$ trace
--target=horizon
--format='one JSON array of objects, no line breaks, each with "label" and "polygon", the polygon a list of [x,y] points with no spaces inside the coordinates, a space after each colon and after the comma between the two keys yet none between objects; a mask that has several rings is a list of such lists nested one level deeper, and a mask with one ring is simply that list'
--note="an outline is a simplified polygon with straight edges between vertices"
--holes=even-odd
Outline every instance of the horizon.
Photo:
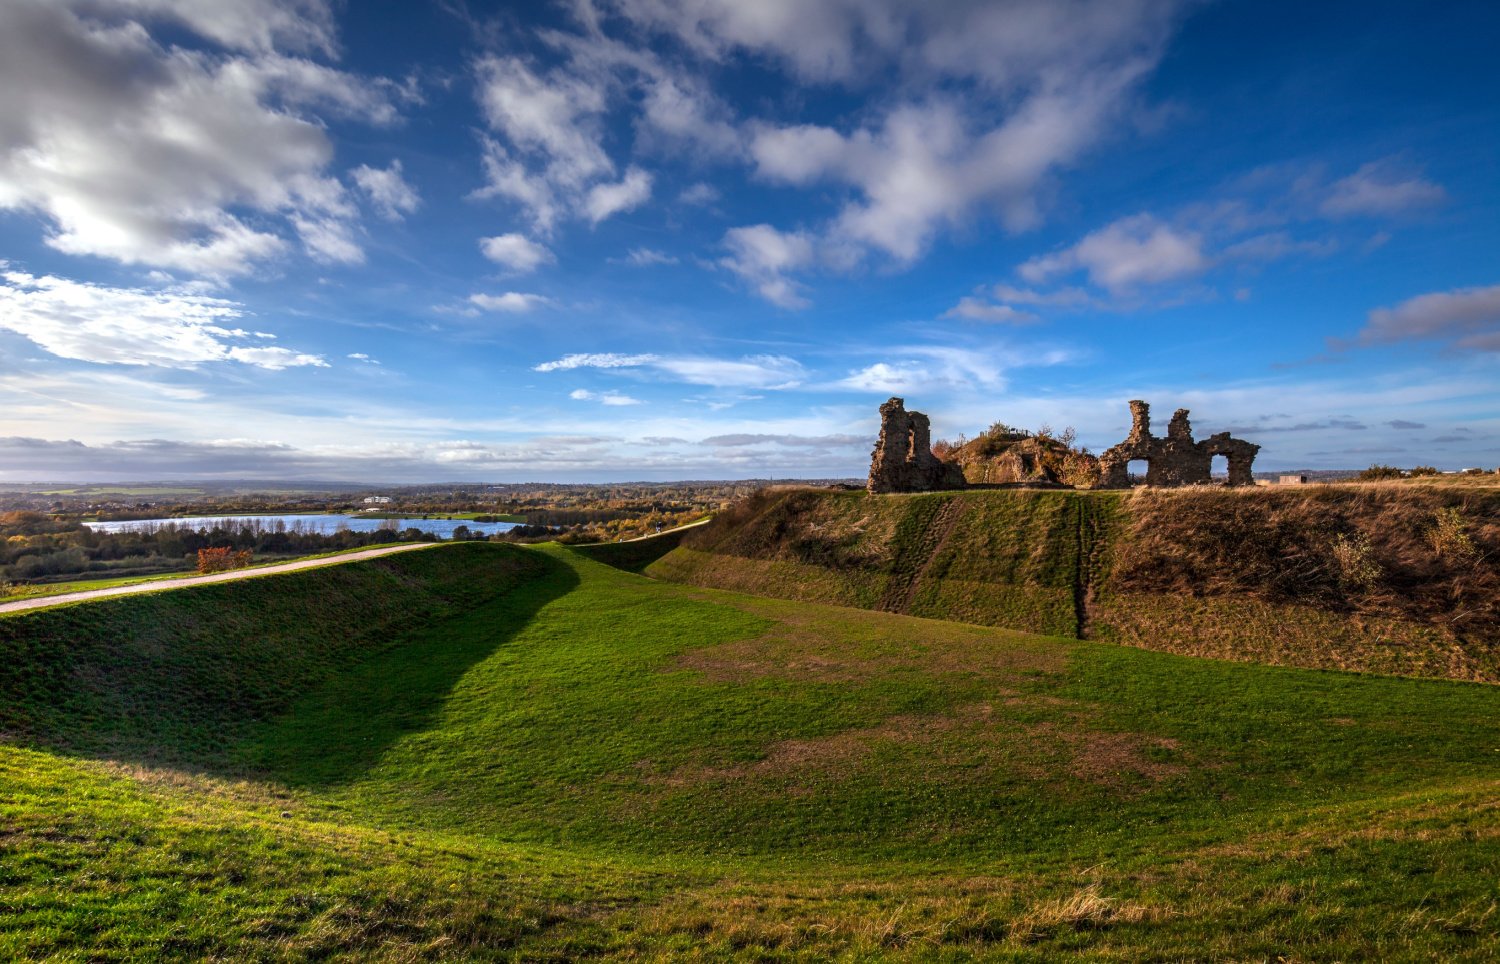
[{"label": "horizon", "polygon": [[14,0],[0,14],[0,317],[0,484],[277,481],[368,486],[860,479],[889,395],[932,417],[934,439],[976,435],[997,419],[1029,429],[1070,427],[1097,454],[1129,432],[1129,398],[1191,411],[1197,437],[1225,430],[1262,446],[1257,472],[1354,471],[1372,464],[1494,469],[1500,457],[1500,151],[1500,8],[1485,3],[1300,5],[1166,0],[918,4],[596,0],[549,4],[342,5],[325,0],[253,0],[218,6],[163,0]]}]

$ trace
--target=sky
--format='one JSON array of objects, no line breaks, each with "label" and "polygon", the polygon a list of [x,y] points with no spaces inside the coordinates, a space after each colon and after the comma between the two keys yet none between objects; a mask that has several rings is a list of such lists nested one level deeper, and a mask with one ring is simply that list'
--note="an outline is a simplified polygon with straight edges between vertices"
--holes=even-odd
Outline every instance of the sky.
[{"label": "sky", "polygon": [[993,422],[1076,431],[1096,453],[1126,435],[1132,397],[1151,401],[1160,433],[1174,408],[1191,408],[1197,434],[1226,430],[1263,445],[1257,469],[1500,465],[1500,7],[1491,2],[1311,3],[1268,0],[582,0],[516,3],[293,0],[5,0],[0,5],[0,449],[0,480],[301,479],[368,481],[582,481],[864,476],[885,398],[931,415],[935,437],[973,436]]}]

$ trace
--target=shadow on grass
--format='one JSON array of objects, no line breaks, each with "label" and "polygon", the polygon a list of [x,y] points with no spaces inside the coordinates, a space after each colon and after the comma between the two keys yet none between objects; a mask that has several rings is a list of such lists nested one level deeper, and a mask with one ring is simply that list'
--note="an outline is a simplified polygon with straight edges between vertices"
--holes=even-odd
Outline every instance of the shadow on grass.
[{"label": "shadow on grass", "polygon": [[350,779],[372,764],[393,741],[430,721],[457,680],[522,628],[545,604],[571,591],[579,579],[570,567],[545,553],[497,544],[472,543],[256,579],[116,598],[0,617],[0,740],[73,756],[220,775],[268,775],[303,784]]},{"label": "shadow on grass", "polygon": [[255,728],[231,754],[237,763],[286,785],[301,788],[324,787],[353,781],[377,764],[387,749],[404,735],[421,732],[435,723],[454,685],[468,671],[520,632],[545,605],[573,590],[580,583],[577,573],[562,561],[535,551],[527,553],[540,565],[541,572],[502,595],[457,616],[414,631],[395,646],[358,664],[298,699],[284,715]]}]

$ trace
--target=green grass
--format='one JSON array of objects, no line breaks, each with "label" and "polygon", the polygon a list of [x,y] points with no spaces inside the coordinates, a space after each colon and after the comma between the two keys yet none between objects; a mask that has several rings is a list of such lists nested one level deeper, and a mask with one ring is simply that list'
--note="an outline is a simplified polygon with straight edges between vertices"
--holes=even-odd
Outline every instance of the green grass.
[{"label": "green grass", "polygon": [[616,542],[578,545],[571,547],[574,551],[586,557],[626,571],[639,573],[679,546],[686,535],[692,532],[699,524],[693,523],[686,526],[677,527],[655,535]]},{"label": "green grass", "polygon": [[[181,571],[165,571],[150,575],[92,579],[79,579],[62,582],[14,585],[7,591],[0,594],[0,602],[60,595],[76,592],[189,578],[199,575],[194,567]],[[290,562],[329,558],[365,551],[379,546],[362,546],[314,554],[262,557],[242,571],[251,571]]]},{"label": "green grass", "polygon": [[583,956],[655,957],[1049,959],[1068,952],[1118,959],[1488,959],[1500,952],[1495,926],[1500,870],[1500,690],[1486,686],[1259,667],[655,582],[608,567],[568,548],[472,544],[328,570],[46,612],[0,625],[0,956],[473,957],[568,960]]}]

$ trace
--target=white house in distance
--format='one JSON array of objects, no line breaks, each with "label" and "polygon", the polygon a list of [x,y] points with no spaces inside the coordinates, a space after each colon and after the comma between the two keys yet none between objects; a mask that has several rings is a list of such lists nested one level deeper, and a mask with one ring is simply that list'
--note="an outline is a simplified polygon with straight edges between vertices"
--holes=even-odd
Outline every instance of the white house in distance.
[{"label": "white house in distance", "polygon": [[392,501],[391,497],[381,496],[370,496],[363,499],[363,503],[367,505],[379,505],[390,504]]}]

